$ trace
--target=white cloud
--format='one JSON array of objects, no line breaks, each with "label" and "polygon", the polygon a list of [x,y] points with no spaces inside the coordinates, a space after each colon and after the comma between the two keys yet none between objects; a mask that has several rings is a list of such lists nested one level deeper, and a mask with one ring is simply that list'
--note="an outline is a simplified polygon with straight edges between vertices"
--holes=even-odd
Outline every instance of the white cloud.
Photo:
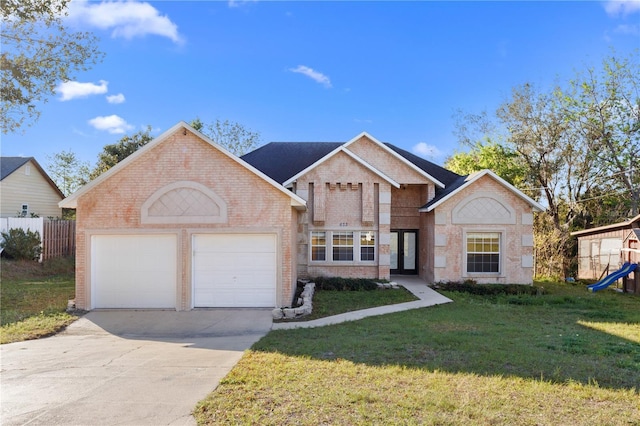
[{"label": "white cloud", "polygon": [[249,3],[254,3],[258,1],[256,0],[228,0],[228,7],[233,8],[243,6]]},{"label": "white cloud", "polygon": [[124,103],[125,101],[125,96],[121,93],[120,93],[116,95],[112,95],[106,96],[106,98],[107,102],[111,104],[117,104]]},{"label": "white cloud", "polygon": [[87,122],[96,129],[106,131],[112,134],[121,134],[133,129],[134,127],[126,122],[124,119],[116,115],[112,115],[108,116],[99,116],[92,119]]},{"label": "white cloud", "polygon": [[83,98],[92,95],[103,94],[107,92],[108,88],[107,89],[108,81],[100,80],[98,85],[90,82],[84,83],[72,81],[69,81],[61,83],[56,87],[56,92],[60,93],[61,95],[60,101],[66,101],[78,98]]},{"label": "white cloud", "polygon": [[317,71],[316,71],[309,67],[302,65],[297,66],[299,67],[294,68],[290,68],[289,71],[302,74],[323,85],[327,88],[331,88],[332,86],[329,77]]},{"label": "white cloud", "polygon": [[440,157],[444,154],[436,147],[428,144],[424,142],[420,142],[412,147],[412,153],[421,157],[425,157],[436,158]]},{"label": "white cloud", "polygon": [[605,10],[608,15],[613,17],[621,15],[626,16],[640,11],[640,0],[606,0],[604,5]]},{"label": "white cloud", "polygon": [[640,36],[640,25],[633,25],[621,24],[616,27],[614,31],[615,32],[617,33],[631,35]]},{"label": "white cloud", "polygon": [[83,1],[71,1],[69,9],[69,20],[106,30],[111,29],[113,38],[121,37],[127,39],[144,36],[149,34],[166,37],[177,43],[182,43],[184,38],[179,34],[177,25],[170,20],[166,15],[160,15],[160,12],[148,3],[133,1],[104,1],[96,4]]}]

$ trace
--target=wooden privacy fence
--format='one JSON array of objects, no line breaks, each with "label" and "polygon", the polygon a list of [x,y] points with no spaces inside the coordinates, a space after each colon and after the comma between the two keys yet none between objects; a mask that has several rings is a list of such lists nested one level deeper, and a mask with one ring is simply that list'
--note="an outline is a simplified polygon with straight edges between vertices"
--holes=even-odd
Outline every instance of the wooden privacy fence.
[{"label": "wooden privacy fence", "polygon": [[75,221],[63,220],[50,220],[42,218],[0,218],[0,231],[6,232],[10,229],[19,228],[26,230],[37,231],[40,235],[43,247],[41,260],[65,256],[75,256]]},{"label": "wooden privacy fence", "polygon": [[42,239],[43,245],[43,260],[57,257],[68,256],[75,256],[75,221],[67,220],[45,220]]}]

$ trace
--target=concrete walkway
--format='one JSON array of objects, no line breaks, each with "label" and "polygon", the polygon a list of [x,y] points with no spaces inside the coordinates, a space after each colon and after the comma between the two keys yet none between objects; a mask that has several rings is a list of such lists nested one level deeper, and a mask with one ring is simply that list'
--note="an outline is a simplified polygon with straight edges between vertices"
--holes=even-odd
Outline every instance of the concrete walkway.
[{"label": "concrete walkway", "polygon": [[434,290],[427,286],[426,282],[415,276],[394,276],[390,280],[404,287],[420,299],[419,300],[411,302],[383,306],[345,313],[333,316],[307,321],[273,323],[272,330],[284,329],[305,328],[312,328],[341,323],[343,322],[359,320],[367,317],[381,315],[408,310],[421,308],[430,306],[452,302],[452,300],[438,293]]}]

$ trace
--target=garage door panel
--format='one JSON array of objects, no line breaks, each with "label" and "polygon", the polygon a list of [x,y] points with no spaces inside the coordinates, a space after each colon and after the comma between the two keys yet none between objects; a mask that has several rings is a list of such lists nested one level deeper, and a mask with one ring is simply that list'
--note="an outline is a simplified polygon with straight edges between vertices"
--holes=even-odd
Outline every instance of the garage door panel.
[{"label": "garage door panel", "polygon": [[266,289],[262,291],[250,290],[243,290],[227,288],[219,288],[215,290],[208,290],[199,292],[198,297],[199,303],[206,305],[220,305],[223,307],[235,306],[237,307],[242,306],[246,307],[247,300],[250,300],[253,306],[258,307],[272,307],[273,294],[271,289]]},{"label": "garage door panel", "polygon": [[194,307],[275,307],[276,270],[276,236],[272,234],[216,234],[214,235],[194,235],[193,243],[194,257],[193,273]]},{"label": "garage door panel", "polygon": [[177,262],[177,236],[172,235],[100,235],[92,237],[92,304],[94,308],[176,308]]},{"label": "garage door panel", "polygon": [[249,267],[252,269],[263,269],[272,270],[274,266],[276,259],[275,253],[257,253],[239,254],[223,253],[217,254],[197,252],[197,256],[201,265],[199,269],[204,271],[208,270],[213,271],[238,271],[238,267]]},{"label": "garage door panel", "polygon": [[268,234],[218,234],[214,235],[198,235],[194,244],[194,248],[200,252],[233,253],[242,253],[253,252],[257,253],[264,252],[273,252],[275,242],[274,235]]}]

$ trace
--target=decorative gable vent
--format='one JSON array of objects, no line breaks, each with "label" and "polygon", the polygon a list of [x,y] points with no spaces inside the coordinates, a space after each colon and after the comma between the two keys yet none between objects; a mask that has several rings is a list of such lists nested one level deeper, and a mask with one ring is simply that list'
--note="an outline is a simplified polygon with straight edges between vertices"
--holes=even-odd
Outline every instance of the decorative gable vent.
[{"label": "decorative gable vent", "polygon": [[190,181],[180,181],[162,187],[149,197],[143,204],[141,210],[141,223],[145,224],[192,223],[226,223],[228,219],[227,212],[227,203],[209,188],[199,183]]},{"label": "decorative gable vent", "polygon": [[515,209],[505,202],[497,194],[487,194],[475,193],[461,201],[452,211],[452,223],[457,224],[516,224],[516,219]]}]

